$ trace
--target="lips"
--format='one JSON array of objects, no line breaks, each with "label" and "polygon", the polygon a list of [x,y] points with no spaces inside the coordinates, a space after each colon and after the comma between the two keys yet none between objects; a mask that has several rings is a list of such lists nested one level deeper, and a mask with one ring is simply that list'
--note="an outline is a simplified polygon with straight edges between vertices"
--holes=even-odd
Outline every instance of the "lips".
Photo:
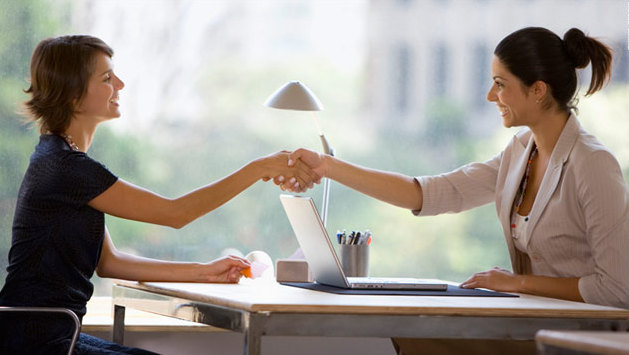
[{"label": "lips", "polygon": [[504,117],[511,111],[508,108],[504,107],[498,106],[498,110],[499,110],[501,116]]},{"label": "lips", "polygon": [[113,98],[112,98],[109,102],[114,105],[119,106],[119,97],[117,96]]}]

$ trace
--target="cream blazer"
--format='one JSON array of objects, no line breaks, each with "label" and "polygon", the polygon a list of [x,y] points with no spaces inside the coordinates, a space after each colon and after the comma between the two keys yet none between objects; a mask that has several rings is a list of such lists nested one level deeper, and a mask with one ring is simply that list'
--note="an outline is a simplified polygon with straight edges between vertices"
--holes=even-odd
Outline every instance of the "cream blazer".
[{"label": "cream blazer", "polygon": [[504,150],[493,158],[483,163],[471,163],[449,173],[435,176],[416,177],[422,189],[423,195],[422,211],[412,211],[420,216],[458,212],[489,203],[494,202],[508,248],[514,273],[542,275],[557,277],[578,277],[581,296],[588,303],[607,305],[629,308],[629,193],[619,165],[614,156],[594,137],[583,130],[573,113],[569,118],[555,146],[539,190],[529,215],[529,222],[524,240],[528,240],[526,254],[516,249],[511,234],[510,224],[513,202],[523,175],[533,143],[532,132],[527,128],[516,134]]}]

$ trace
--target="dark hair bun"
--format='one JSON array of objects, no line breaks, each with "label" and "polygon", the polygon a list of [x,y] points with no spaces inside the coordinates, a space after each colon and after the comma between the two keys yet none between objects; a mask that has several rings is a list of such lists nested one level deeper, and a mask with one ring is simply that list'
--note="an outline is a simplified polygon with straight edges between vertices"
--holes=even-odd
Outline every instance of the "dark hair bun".
[{"label": "dark hair bun", "polygon": [[589,64],[590,60],[589,48],[590,42],[588,37],[580,30],[576,28],[572,28],[564,34],[563,40],[567,55],[576,68],[585,68]]}]

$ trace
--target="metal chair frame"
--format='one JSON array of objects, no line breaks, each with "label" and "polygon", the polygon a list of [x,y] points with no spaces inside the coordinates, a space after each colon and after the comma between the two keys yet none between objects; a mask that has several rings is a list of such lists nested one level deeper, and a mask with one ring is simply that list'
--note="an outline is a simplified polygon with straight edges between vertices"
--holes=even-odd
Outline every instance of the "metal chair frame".
[{"label": "metal chair frame", "polygon": [[71,355],[73,352],[81,330],[81,324],[79,319],[76,314],[72,311],[68,309],[64,308],[46,307],[16,307],[0,306],[0,312],[17,312],[40,313],[60,313],[68,315],[73,321],[75,326],[70,346],[68,351],[68,355]]}]

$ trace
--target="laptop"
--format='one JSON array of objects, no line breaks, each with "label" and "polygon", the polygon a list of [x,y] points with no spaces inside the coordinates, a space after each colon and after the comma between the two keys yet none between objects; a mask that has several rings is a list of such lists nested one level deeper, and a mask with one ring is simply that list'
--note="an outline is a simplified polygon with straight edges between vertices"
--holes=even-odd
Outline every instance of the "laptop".
[{"label": "laptop", "polygon": [[314,203],[311,197],[287,195],[280,195],[280,199],[307,262],[317,283],[348,289],[391,289],[402,290],[406,289],[417,290],[446,290],[448,284],[413,278],[386,278],[364,277],[346,277],[343,271],[339,260]]}]

